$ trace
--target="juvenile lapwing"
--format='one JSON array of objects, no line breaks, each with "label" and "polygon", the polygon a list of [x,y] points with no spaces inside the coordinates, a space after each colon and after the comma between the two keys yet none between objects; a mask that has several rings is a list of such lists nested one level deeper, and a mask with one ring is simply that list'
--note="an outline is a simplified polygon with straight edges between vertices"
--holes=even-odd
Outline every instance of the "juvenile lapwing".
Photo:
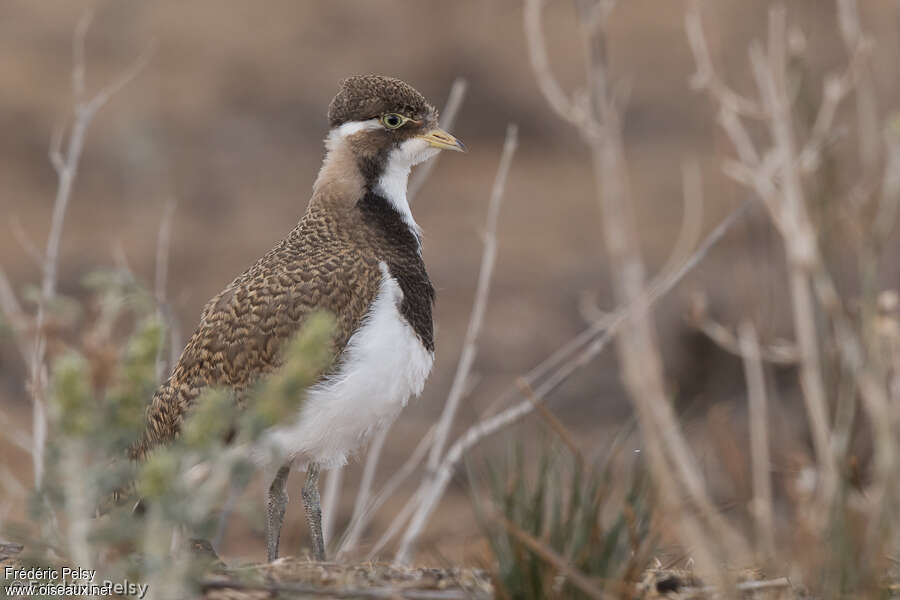
[{"label": "juvenile lapwing", "polygon": [[159,388],[147,410],[146,430],[130,454],[137,459],[179,435],[182,422],[204,387],[225,385],[239,393],[281,366],[281,350],[310,314],[327,309],[336,317],[335,362],[327,375],[307,391],[295,420],[274,427],[267,435],[288,457],[284,464],[264,465],[275,475],[267,492],[266,541],[269,561],[277,557],[281,528],[288,498],[284,487],[292,466],[306,467],[307,475],[302,494],[311,533],[314,558],[325,559],[317,479],[321,468],[340,467],[371,433],[391,423],[410,398],[419,394],[432,367],[434,348],[432,313],[434,290],[422,259],[420,231],[407,202],[407,181],[412,167],[445,149],[464,151],[463,143],[437,126],[437,112],[418,91],[398,79],[371,75],[346,78],[329,108],[330,131],[325,141],[326,154],[307,209],[297,226],[276,246],[205,305],[201,319],[168,380]]}]

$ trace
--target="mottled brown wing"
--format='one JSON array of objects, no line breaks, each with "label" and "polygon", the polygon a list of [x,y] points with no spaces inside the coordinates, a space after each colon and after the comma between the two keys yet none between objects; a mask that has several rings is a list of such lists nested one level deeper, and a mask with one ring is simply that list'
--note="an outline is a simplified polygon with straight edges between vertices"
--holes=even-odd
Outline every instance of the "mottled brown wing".
[{"label": "mottled brown wing", "polygon": [[160,387],[147,410],[147,425],[143,437],[131,450],[132,458],[142,458],[150,449],[177,436],[185,416],[197,396],[207,386],[227,386],[239,392],[279,366],[283,346],[301,327],[306,316],[317,310],[328,310],[336,317],[335,348],[338,355],[362,320],[376,295],[382,275],[377,261],[363,252],[331,222],[308,214],[291,234],[215,297],[204,308],[199,325],[189,341],[169,380]]}]

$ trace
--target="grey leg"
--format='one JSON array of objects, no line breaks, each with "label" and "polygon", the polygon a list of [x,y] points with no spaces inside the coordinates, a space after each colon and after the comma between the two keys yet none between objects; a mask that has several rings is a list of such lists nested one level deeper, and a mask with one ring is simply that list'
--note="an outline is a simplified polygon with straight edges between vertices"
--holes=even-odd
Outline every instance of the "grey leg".
[{"label": "grey leg", "polygon": [[318,489],[319,465],[315,463],[310,463],[307,470],[307,478],[302,491],[302,495],[306,512],[307,519],[310,529],[313,554],[314,559],[318,561],[325,561],[324,539],[322,534],[320,496]]},{"label": "grey leg", "polygon": [[268,561],[272,563],[278,556],[278,549],[282,524],[288,500],[288,496],[285,489],[291,466],[293,461],[287,461],[277,472],[268,490],[266,508],[266,541]]}]

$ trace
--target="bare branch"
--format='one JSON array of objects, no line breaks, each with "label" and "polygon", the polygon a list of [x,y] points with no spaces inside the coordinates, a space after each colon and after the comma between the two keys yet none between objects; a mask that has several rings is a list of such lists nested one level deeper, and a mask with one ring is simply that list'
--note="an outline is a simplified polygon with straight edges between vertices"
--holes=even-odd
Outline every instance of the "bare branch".
[{"label": "bare branch", "polygon": [[786,13],[782,7],[771,9],[769,15],[769,52],[765,64],[760,52],[752,52],[751,57],[759,82],[765,106],[770,115],[769,125],[776,150],[782,161],[781,201],[784,224],[787,229],[784,238],[788,257],[792,307],[801,360],[801,383],[818,463],[822,470],[824,503],[828,506],[836,489],[837,465],[831,447],[830,437],[831,433],[819,355],[818,336],[815,323],[815,309],[810,285],[809,270],[818,255],[816,236],[808,215],[803,191],[797,167],[797,147],[794,137],[786,70]]},{"label": "bare branch", "polygon": [[[339,554],[346,553],[358,546],[362,533],[374,515],[383,505],[415,471],[418,466],[424,459],[433,439],[436,426],[432,425],[408,458],[400,468],[396,470],[360,515],[352,519],[339,550]],[[387,530],[396,532],[409,515],[401,519],[399,514]],[[388,542],[393,536],[393,534],[385,538],[384,535],[382,546]],[[372,557],[378,551],[372,550],[368,556]]]},{"label": "bare branch", "polygon": [[510,166],[518,144],[518,129],[516,125],[509,125],[489,202],[484,237],[484,245],[478,279],[472,311],[463,343],[463,347],[445,407],[438,422],[434,440],[427,463],[429,471],[433,472],[437,467],[442,456],[448,435],[467,385],[477,352],[477,342],[484,319],[497,252],[496,228]]},{"label": "bare branch", "polygon": [[[714,320],[706,312],[706,299],[702,296],[694,299],[688,318],[688,323],[703,333],[718,346],[727,352],[746,359],[738,336],[722,324]],[[793,365],[799,362],[799,353],[794,345],[782,340],[761,348],[757,342],[757,351],[761,360],[780,365]]]},{"label": "bare branch", "polygon": [[45,360],[46,342],[44,335],[47,308],[56,293],[59,252],[63,227],[87,131],[95,114],[112,96],[129,82],[145,65],[149,59],[149,52],[142,54],[134,64],[117,80],[89,100],[85,100],[85,40],[92,18],[92,11],[87,11],[77,24],[73,38],[74,65],[72,75],[73,94],[75,99],[74,119],[63,154],[63,128],[57,129],[52,136],[49,156],[58,176],[58,186],[51,217],[50,227],[42,264],[41,294],[38,303],[31,354],[29,361],[30,387],[33,403],[33,467],[36,486],[40,487],[43,479],[44,463],[44,449],[47,431],[45,397],[47,376]]},{"label": "bare branch", "polygon": [[[824,501],[827,506],[836,488],[837,466],[830,444],[830,428],[820,363],[810,273],[818,258],[816,235],[807,211],[800,175],[802,164],[815,166],[820,149],[830,130],[838,104],[849,89],[853,70],[851,66],[842,78],[831,78],[826,85],[826,94],[802,158],[794,136],[787,71],[787,37],[786,12],[782,6],[769,10],[768,44],[765,50],[757,42],[750,46],[750,62],[774,145],[760,164],[755,158],[758,154],[737,119],[722,120],[738,152],[742,164],[728,163],[726,173],[754,189],[763,201],[783,238],[788,259],[792,309],[800,354],[800,379],[818,464],[822,470]],[[699,15],[696,8],[687,15],[686,28],[700,71],[711,68],[699,24]],[[708,90],[727,113],[734,110],[730,101],[706,86]]]},{"label": "bare branch", "polygon": [[804,171],[811,171],[817,169],[822,149],[833,134],[834,121],[840,104],[855,87],[858,78],[857,73],[861,55],[859,54],[851,58],[851,63],[841,75],[827,75],[823,87],[822,101],[809,138],[801,151],[798,159],[801,167]]},{"label": "bare branch", "polygon": [[[370,560],[377,556],[387,543],[398,534],[403,525],[409,520],[412,515],[414,517],[422,511],[422,504],[425,489],[421,486],[416,493],[411,497],[407,503],[395,516],[391,524],[374,545],[370,551],[367,557]],[[401,554],[398,553],[395,557],[395,562],[402,564],[406,562]]]},{"label": "bare branch", "polygon": [[334,523],[337,516],[337,511],[340,501],[340,494],[343,477],[343,467],[337,467],[328,471],[322,496],[321,508],[323,516],[322,523],[322,533],[326,543],[331,539],[331,535],[334,530]]},{"label": "bare branch", "polygon": [[65,123],[59,122],[53,129],[49,144],[48,157],[58,177],[60,177],[65,166],[62,151],[62,145],[65,133]]},{"label": "bare branch", "polygon": [[741,355],[743,359],[746,382],[748,390],[753,489],[754,495],[752,511],[756,521],[757,542],[759,549],[768,560],[774,560],[775,554],[773,493],[770,474],[771,466],[767,433],[769,429],[767,413],[766,392],[759,345],[755,329],[748,321],[740,326],[739,341]]},{"label": "bare branch", "polygon": [[171,236],[172,223],[176,206],[176,202],[171,198],[164,204],[163,213],[160,222],[157,239],[155,265],[155,276],[154,293],[158,304],[164,304],[166,300],[166,288],[168,276],[169,252]]},{"label": "bare branch", "polygon": [[[877,164],[881,148],[881,141],[879,135],[879,120],[875,86],[872,77],[871,65],[865,60],[860,60],[861,64],[855,86],[856,96],[857,120],[859,128],[859,151],[864,180],[871,177]],[[852,61],[861,56],[869,57],[872,44],[862,29],[856,0],[837,0],[837,8],[839,29],[848,53]]]},{"label": "bare branch", "polygon": [[86,71],[85,48],[86,37],[94,17],[94,9],[88,9],[82,15],[78,21],[74,30],[72,51],[73,55],[72,86],[74,101],[76,106],[80,105],[85,96],[86,84]]},{"label": "bare branch", "polygon": [[580,106],[570,100],[556,79],[551,68],[544,38],[542,24],[542,18],[543,0],[526,0],[524,7],[524,28],[528,43],[530,63],[541,92],[554,112],[562,119],[579,128],[590,128],[588,112],[584,106]]},{"label": "bare branch", "polygon": [[673,271],[688,258],[696,247],[702,232],[704,205],[702,175],[699,166],[696,161],[686,161],[682,166],[682,204],[683,208],[681,224],[677,238],[670,252],[669,257],[661,268],[659,272],[666,273]]},{"label": "bare branch", "polygon": [[702,23],[697,2],[692,2],[685,16],[685,27],[688,41],[692,51],[697,69],[691,80],[691,84],[694,89],[705,89],[717,100],[724,110],[735,115],[757,118],[761,118],[765,116],[758,104],[738,94],[732,90],[716,75],[711,55],[703,32]]},{"label": "bare branch", "polygon": [[366,462],[364,468],[349,525],[338,547],[339,554],[355,547],[366,523],[363,523],[363,515],[369,507],[372,486],[382,450],[391,428],[383,428],[375,436],[369,445]]},{"label": "bare branch", "polygon": [[97,92],[91,100],[83,105],[82,109],[86,113],[90,115],[90,118],[110,100],[115,95],[130,83],[147,65],[155,52],[155,42],[151,42],[148,46],[137,58],[128,69],[127,69],[115,80]]},{"label": "bare branch", "polygon": [[[154,285],[154,294],[157,310],[157,317],[165,326],[161,334],[162,338],[156,357],[156,369],[157,381],[162,381],[169,367],[174,364],[182,348],[179,329],[174,315],[167,300],[167,288],[169,257],[172,223],[176,206],[175,199],[169,199],[164,206],[157,237]],[[170,347],[167,360],[165,357],[165,341],[168,336]]]},{"label": "bare branch", "polygon": [[898,210],[900,206],[900,118],[895,117],[887,126],[885,134],[886,162],[883,174],[879,204],[873,224],[876,240],[879,246],[883,246],[896,225]]},{"label": "bare branch", "polygon": [[[412,505],[418,505],[418,510],[404,537],[404,542],[396,557],[397,562],[404,562],[410,558],[418,536],[445,491],[453,472],[464,455],[483,440],[533,412],[536,402],[541,402],[558,386],[580,367],[588,363],[602,351],[617,332],[634,305],[620,306],[612,314],[601,335],[594,340],[598,330],[596,325],[591,326],[542,363],[527,376],[523,378],[531,386],[536,379],[535,372],[550,372],[543,383],[534,389],[533,397],[525,399],[493,416],[483,419],[472,426],[449,447],[432,481],[424,480],[415,497],[403,508],[408,511]],[[700,262],[746,210],[752,203],[748,200],[730,214],[711,231],[694,253],[677,270],[663,275],[646,289],[644,303],[648,308],[669,292]],[[521,391],[514,385],[510,392],[504,393],[502,397],[521,396]],[[572,357],[570,348],[582,349]]]},{"label": "bare branch", "polygon": [[[604,54],[598,52],[599,41],[592,40],[587,57],[595,117],[601,124],[604,136],[591,142],[595,187],[602,213],[603,229],[617,303],[629,307],[616,338],[622,378],[638,415],[644,443],[648,451],[650,470],[672,517],[679,520],[685,540],[690,542],[703,570],[721,586],[727,581],[727,575],[716,558],[723,552],[727,556],[742,553],[743,540],[718,513],[708,495],[703,478],[679,425],[665,388],[662,361],[644,288],[645,270],[635,229],[633,208],[630,198],[622,137],[621,117],[609,94]],[[682,489],[686,492],[690,501],[712,528],[709,532],[682,498]]]}]

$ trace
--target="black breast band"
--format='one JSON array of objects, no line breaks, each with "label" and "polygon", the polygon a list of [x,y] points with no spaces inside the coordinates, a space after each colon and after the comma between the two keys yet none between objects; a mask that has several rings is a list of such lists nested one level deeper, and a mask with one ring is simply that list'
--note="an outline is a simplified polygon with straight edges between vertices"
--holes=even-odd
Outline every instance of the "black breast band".
[{"label": "black breast band", "polygon": [[388,200],[369,190],[357,204],[367,224],[376,230],[378,239],[377,244],[379,258],[387,264],[391,275],[396,279],[404,295],[399,311],[409,323],[427,350],[434,352],[434,345],[432,311],[435,295],[434,288],[427,273],[420,251],[420,243],[418,237]]}]

